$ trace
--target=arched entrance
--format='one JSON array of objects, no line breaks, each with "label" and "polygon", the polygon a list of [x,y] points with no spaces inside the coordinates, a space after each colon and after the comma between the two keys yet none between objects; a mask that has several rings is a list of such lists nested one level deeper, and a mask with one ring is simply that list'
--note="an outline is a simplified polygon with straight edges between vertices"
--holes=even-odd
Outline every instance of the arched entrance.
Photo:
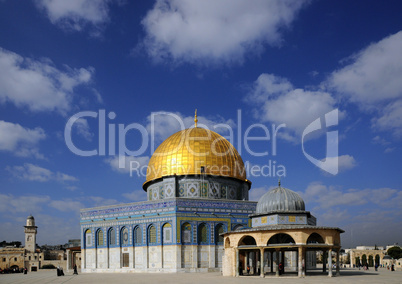
[{"label": "arched entrance", "polygon": [[297,256],[298,250],[294,240],[289,234],[279,233],[274,235],[269,239],[267,243],[268,249],[268,254],[271,273],[275,273],[277,276],[285,274],[285,272],[297,272]]},{"label": "arched entrance", "polygon": [[256,244],[256,240],[251,236],[245,236],[239,241],[238,245],[239,251],[239,274],[242,275],[253,275],[257,273],[257,266],[259,249],[257,249]]}]

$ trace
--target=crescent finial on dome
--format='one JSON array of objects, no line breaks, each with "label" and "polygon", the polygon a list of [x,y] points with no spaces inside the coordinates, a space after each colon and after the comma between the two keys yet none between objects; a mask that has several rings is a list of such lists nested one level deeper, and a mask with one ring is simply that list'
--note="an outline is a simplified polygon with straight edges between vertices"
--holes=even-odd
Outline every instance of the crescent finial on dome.
[{"label": "crescent finial on dome", "polygon": [[197,127],[197,121],[198,123],[197,114],[197,109],[195,109],[195,118],[194,116],[195,127]]}]

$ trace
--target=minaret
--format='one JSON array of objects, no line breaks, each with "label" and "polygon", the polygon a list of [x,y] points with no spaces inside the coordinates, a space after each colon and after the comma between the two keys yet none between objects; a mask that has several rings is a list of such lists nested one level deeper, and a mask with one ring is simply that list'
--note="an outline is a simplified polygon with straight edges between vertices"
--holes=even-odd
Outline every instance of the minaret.
[{"label": "minaret", "polygon": [[31,215],[27,217],[26,226],[24,226],[25,230],[24,229],[25,235],[25,249],[29,252],[35,252],[36,250],[36,242],[37,226],[35,226],[35,220],[33,216]]}]

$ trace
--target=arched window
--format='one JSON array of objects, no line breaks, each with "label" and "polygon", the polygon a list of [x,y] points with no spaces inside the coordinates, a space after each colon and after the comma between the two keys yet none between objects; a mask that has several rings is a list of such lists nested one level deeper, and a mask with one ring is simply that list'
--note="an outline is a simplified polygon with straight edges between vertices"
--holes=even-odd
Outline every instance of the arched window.
[{"label": "arched window", "polygon": [[255,239],[251,236],[245,236],[244,238],[240,240],[239,245],[240,246],[244,246],[242,245],[249,246],[255,246],[256,244],[256,243]]},{"label": "arched window", "polygon": [[87,229],[85,232],[85,247],[89,247],[92,246],[92,233],[90,229]]},{"label": "arched window", "polygon": [[220,234],[223,234],[225,232],[225,228],[224,228],[223,224],[218,224],[215,229],[215,240],[216,244],[223,244],[223,236]]},{"label": "arched window", "polygon": [[152,243],[156,243],[156,228],[152,225],[150,225],[148,231],[148,242],[152,244]]},{"label": "arched window", "polygon": [[139,226],[137,226],[136,228],[135,226],[134,233],[134,244],[137,245],[141,244],[142,242],[142,237],[141,230]]},{"label": "arched window", "polygon": [[269,245],[278,244],[295,244],[295,242],[293,238],[290,235],[282,233],[280,233],[275,235],[270,238],[267,244]]},{"label": "arched window", "polygon": [[104,239],[103,232],[100,228],[97,232],[97,246],[103,246],[104,244]]},{"label": "arched window", "polygon": [[199,225],[198,230],[198,242],[201,244],[206,244],[208,241],[208,231],[207,227],[205,223],[203,223]]},{"label": "arched window", "polygon": [[172,227],[170,223],[166,223],[165,225],[164,223],[163,230],[163,243],[171,243],[172,241]]},{"label": "arched window", "polygon": [[116,243],[116,234],[114,228],[110,228],[108,234],[108,244],[111,245],[115,245]]},{"label": "arched window", "polygon": [[183,243],[191,243],[192,239],[191,234],[191,225],[188,223],[184,223],[182,226],[181,230],[182,242]]},{"label": "arched window", "polygon": [[322,237],[317,233],[312,233],[307,240],[307,244],[321,244],[325,243]]},{"label": "arched window", "polygon": [[121,230],[121,245],[127,245],[128,243],[128,229],[129,228],[125,227]]}]

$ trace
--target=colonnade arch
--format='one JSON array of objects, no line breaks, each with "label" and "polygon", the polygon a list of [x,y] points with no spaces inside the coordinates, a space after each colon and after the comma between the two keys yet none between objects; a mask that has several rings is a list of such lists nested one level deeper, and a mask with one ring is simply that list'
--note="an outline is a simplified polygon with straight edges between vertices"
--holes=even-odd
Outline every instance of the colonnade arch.
[{"label": "colonnade arch", "polygon": [[[316,264],[315,256],[317,251],[322,251],[323,255],[332,255],[333,250],[336,257],[335,262],[331,259],[325,260],[322,272],[332,276],[332,262],[336,264],[336,273],[339,274],[339,254],[340,246],[335,244],[338,240],[332,236],[332,231],[327,232],[313,231],[300,231],[294,230],[286,232],[284,231],[274,232],[270,230],[259,232],[254,232],[250,230],[249,232],[230,232],[228,236],[234,236],[233,240],[236,240],[235,250],[236,254],[236,274],[240,276],[242,272],[247,276],[247,266],[250,266],[249,275],[259,275],[263,277],[266,274],[273,274],[278,276],[284,274],[294,273],[300,276],[309,273],[322,273],[316,269],[311,270]],[[232,242],[232,238],[228,237],[225,241],[225,248],[230,246]]]},{"label": "colonnade arch", "polygon": [[310,234],[310,236],[308,238],[306,243],[309,244],[324,244],[325,242],[323,238],[320,234],[313,232],[315,233]]},{"label": "colonnade arch", "polygon": [[281,244],[295,244],[295,242],[293,238],[288,234],[283,233],[279,233],[274,235],[268,240],[267,245],[270,246],[268,245]]},{"label": "colonnade arch", "polygon": [[356,266],[368,264],[371,267],[377,265],[381,265],[383,260],[383,258],[386,254],[386,250],[367,250],[357,249],[353,249],[349,252],[350,254],[350,258],[351,264],[352,266]]}]

